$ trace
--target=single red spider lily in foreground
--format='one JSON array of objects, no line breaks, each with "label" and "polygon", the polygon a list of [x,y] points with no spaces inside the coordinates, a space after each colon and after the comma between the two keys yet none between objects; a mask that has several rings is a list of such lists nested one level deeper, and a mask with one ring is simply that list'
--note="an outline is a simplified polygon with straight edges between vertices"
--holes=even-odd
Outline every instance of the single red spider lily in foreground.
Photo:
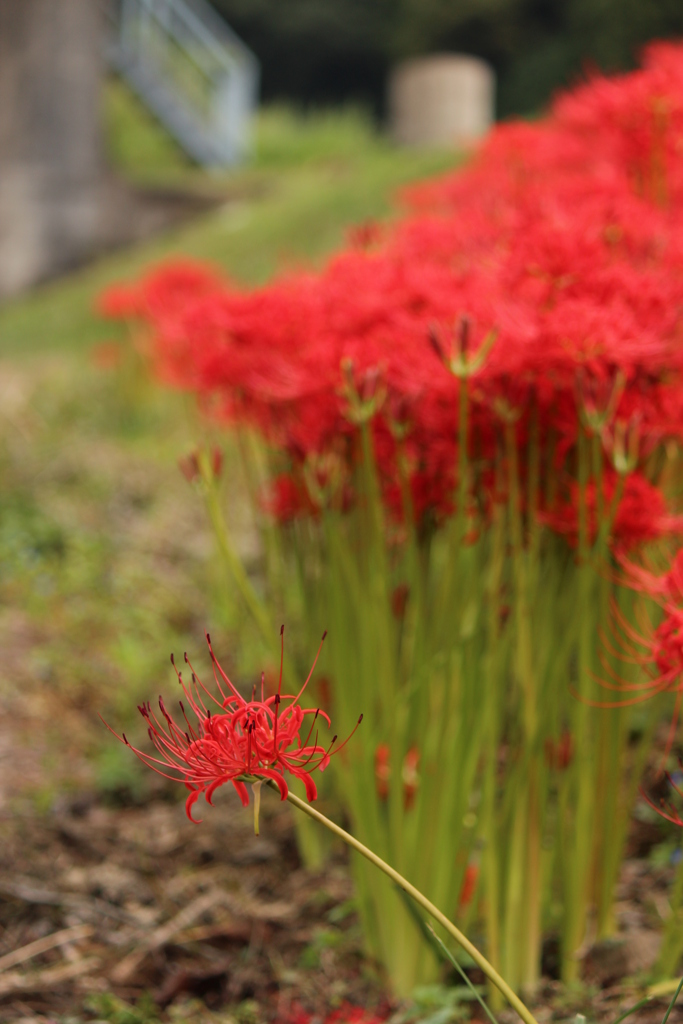
[{"label": "single red spider lily in foreground", "polygon": [[[284,773],[288,772],[303,781],[309,802],[317,798],[317,790],[311,774],[315,769],[325,770],[332,754],[339,752],[351,736],[335,749],[336,734],[327,748],[318,744],[316,731],[314,742],[309,742],[319,717],[330,725],[329,717],[319,709],[304,709],[298,704],[315,668],[326,634],[322,638],[314,663],[303,685],[296,696],[281,693],[284,625],[281,630],[281,659],[278,692],[269,698],[264,698],[264,675],[261,681],[261,700],[247,700],[239,693],[216,659],[208,632],[206,636],[220,698],[215,697],[201,682],[184,654],[191,673],[191,684],[187,686],[171,655],[171,660],[190,708],[198,720],[196,727],[191,724],[183,701],[179,703],[185,726],[179,726],[166,709],[163,698],[159,698],[160,719],[152,710],[149,703],[137,707],[148,726],[149,737],[160,756],[154,756],[132,746],[124,734],[116,737],[129,746],[142,762],[167,778],[183,782],[190,791],[186,804],[186,813],[193,823],[192,808],[202,792],[210,805],[216,788],[231,780],[245,807],[250,803],[246,782],[252,783],[255,800],[255,830],[257,835],[261,783],[271,778],[278,786],[283,801],[289,795]],[[301,735],[307,716],[313,716],[304,739]],[[206,706],[205,701],[217,705],[217,712]],[[281,703],[288,700],[289,704],[281,710]],[[362,714],[351,735],[362,721]]]}]

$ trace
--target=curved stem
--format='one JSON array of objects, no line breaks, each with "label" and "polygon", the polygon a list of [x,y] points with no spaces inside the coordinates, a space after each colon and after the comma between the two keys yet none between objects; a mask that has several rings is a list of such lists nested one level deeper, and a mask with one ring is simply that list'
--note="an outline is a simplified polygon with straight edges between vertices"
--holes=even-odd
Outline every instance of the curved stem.
[{"label": "curved stem", "polygon": [[[412,897],[431,916],[442,925],[445,929],[471,957],[493,984],[499,989],[526,1024],[537,1024],[536,1020],[529,1010],[490,963],[455,925],[433,904],[424,895],[388,864],[354,837],[290,791],[287,798],[294,806],[322,824],[381,870]],[[277,790],[273,782],[269,780],[268,785]]]}]

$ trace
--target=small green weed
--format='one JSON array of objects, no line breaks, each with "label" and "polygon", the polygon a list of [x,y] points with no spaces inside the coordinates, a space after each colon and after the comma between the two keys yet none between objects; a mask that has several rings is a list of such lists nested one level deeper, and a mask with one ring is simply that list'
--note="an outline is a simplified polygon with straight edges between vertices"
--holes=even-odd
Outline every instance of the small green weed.
[{"label": "small green weed", "polygon": [[470,990],[463,986],[451,987],[439,984],[418,987],[414,990],[411,1003],[407,1009],[392,1018],[392,1024],[448,1024],[469,1018],[471,1011],[469,1005],[474,998]]},{"label": "small green weed", "polygon": [[158,1008],[150,995],[144,993],[134,1006],[109,993],[98,994],[88,996],[86,1003],[86,1009],[108,1024],[156,1024],[160,1019]]}]

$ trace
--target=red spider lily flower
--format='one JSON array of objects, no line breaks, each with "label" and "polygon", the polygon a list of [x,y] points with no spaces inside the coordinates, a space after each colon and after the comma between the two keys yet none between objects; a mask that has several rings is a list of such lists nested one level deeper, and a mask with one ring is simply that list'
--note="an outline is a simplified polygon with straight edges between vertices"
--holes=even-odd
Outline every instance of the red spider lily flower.
[{"label": "red spider lily flower", "polygon": [[671,601],[679,605],[683,605],[683,547],[676,554],[668,571],[662,574],[658,574],[644,566],[629,562],[624,556],[618,559],[625,573],[625,581],[628,586],[658,600],[665,605]]},{"label": "red spider lily flower", "polygon": [[[623,707],[642,702],[661,692],[675,692],[676,697],[670,729],[663,757],[665,762],[673,742],[683,700],[683,609],[670,604],[665,607],[666,615],[655,629],[645,611],[641,612],[640,623],[641,633],[627,620],[614,601],[612,607],[614,644],[604,634],[602,639],[605,650],[601,653],[602,664],[609,679],[598,679],[599,684],[605,689],[634,695],[611,701],[597,701],[581,697],[582,701],[596,707]],[[623,662],[641,666],[651,675],[645,682],[630,683],[620,678],[605,656],[605,651]]]},{"label": "red spider lily flower", "polygon": [[[156,370],[165,382],[196,392],[203,410],[223,422],[255,429],[281,456],[288,475],[271,482],[266,507],[280,521],[317,516],[330,504],[346,512],[357,500],[348,484],[357,469],[361,423],[371,433],[382,496],[393,521],[413,516],[417,527],[441,526],[455,511],[459,394],[469,397],[468,449],[483,475],[500,461],[497,420],[515,421],[520,477],[528,475],[530,409],[539,438],[553,438],[553,469],[573,476],[581,428],[602,438],[613,467],[605,473],[605,495],[592,478],[586,491],[591,538],[600,512],[616,492],[616,471],[628,475],[608,544],[621,551],[682,529],[681,518],[668,514],[662,487],[644,476],[648,455],[667,437],[683,438],[683,323],[680,298],[683,267],[683,68],[680,43],[649,47],[642,69],[613,79],[599,75],[555,101],[550,116],[536,123],[497,126],[468,167],[413,188],[405,216],[383,229],[380,245],[368,225],[358,230],[350,248],[332,258],[320,273],[298,272],[251,291],[239,290],[218,271],[183,260],[149,271],[134,289],[111,291],[102,299],[105,313],[141,320]],[[577,483],[551,491],[559,500],[542,509],[542,522],[577,542]],[[339,464],[333,478],[318,480],[318,470],[331,454]],[[472,472],[469,500],[477,502],[481,479]],[[452,373],[437,372],[433,349]]]},{"label": "red spider lily flower", "polygon": [[[243,698],[219,664],[212,649],[210,637],[206,634],[219,697],[214,696],[200,681],[186,655],[185,660],[191,670],[191,684],[186,684],[170,656],[190,708],[197,719],[197,726],[193,728],[182,700],[179,707],[185,723],[183,728],[169,714],[161,696],[159,700],[160,718],[152,711],[149,702],[137,708],[147,723],[149,737],[160,756],[154,756],[131,746],[124,733],[118,738],[133,750],[141,761],[165,777],[183,782],[190,791],[186,804],[186,813],[193,823],[192,808],[202,792],[210,805],[216,789],[231,781],[245,807],[249,804],[246,782],[252,783],[255,797],[255,830],[258,835],[258,814],[261,782],[272,779],[278,787],[283,801],[289,794],[284,776],[286,771],[303,782],[309,802],[317,798],[317,790],[311,774],[315,769],[325,770],[332,754],[341,750],[347,741],[335,748],[336,734],[327,748],[309,740],[320,717],[330,726],[329,716],[319,709],[303,709],[299,701],[313,673],[325,638],[324,634],[309,675],[297,695],[281,694],[284,630],[282,626],[280,675],[277,693],[265,699],[263,675],[261,700]],[[305,738],[301,735],[307,716],[313,716]],[[217,712],[205,706],[206,698],[217,706]],[[281,708],[282,701],[291,702]]]},{"label": "red spider lily flower", "polygon": [[[603,502],[605,509],[610,510],[613,501],[618,497],[618,505],[614,513],[611,537],[620,550],[626,551],[664,536],[683,532],[683,516],[669,512],[664,495],[639,472],[633,472],[626,478],[621,495],[617,490],[617,474],[611,469],[605,472],[603,482]],[[570,481],[568,487],[568,499],[561,503],[557,503],[552,510],[538,513],[540,521],[559,533],[564,533],[574,548],[578,543],[579,509],[581,499],[578,481]],[[598,491],[595,482],[591,481],[586,488],[585,497],[588,526],[588,538],[590,545],[595,542],[598,530]]]}]

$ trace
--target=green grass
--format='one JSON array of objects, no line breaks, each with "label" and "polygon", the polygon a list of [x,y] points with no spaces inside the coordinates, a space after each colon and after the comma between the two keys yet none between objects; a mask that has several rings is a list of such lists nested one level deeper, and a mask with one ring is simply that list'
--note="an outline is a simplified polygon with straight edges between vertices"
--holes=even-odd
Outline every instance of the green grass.
[{"label": "green grass", "polygon": [[398,150],[376,132],[370,120],[356,109],[301,115],[285,108],[266,109],[258,119],[253,163],[227,174],[212,175],[191,166],[128,92],[115,82],[108,89],[107,118],[109,152],[127,177],[151,185],[172,185],[214,193],[222,202],[208,214],[137,247],[116,253],[78,272],[0,307],[0,356],[84,350],[111,332],[92,312],[93,302],[105,284],[132,277],[162,258],[184,255],[214,261],[240,282],[251,285],[263,283],[282,267],[318,263],[343,242],[349,225],[371,218],[386,218],[392,214],[394,193],[400,186],[453,165],[453,154]]},{"label": "green grass", "polygon": [[170,182],[188,173],[192,168],[192,163],[178,145],[130,90],[117,79],[113,78],[107,82],[104,94],[103,126],[107,156],[111,165],[132,180],[142,183],[156,183],[166,180]]}]

